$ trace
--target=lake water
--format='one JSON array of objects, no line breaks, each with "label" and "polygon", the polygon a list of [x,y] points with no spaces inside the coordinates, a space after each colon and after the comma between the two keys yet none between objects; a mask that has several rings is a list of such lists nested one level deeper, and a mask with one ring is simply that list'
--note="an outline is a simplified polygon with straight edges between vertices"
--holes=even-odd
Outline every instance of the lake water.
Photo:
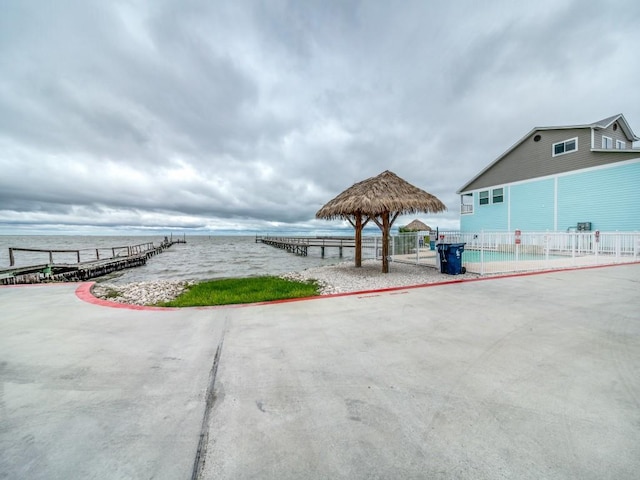
[{"label": "lake water", "polygon": [[[254,236],[186,236],[186,244],[175,244],[160,254],[150,258],[145,266],[120,271],[94,280],[119,284],[133,282],[159,280],[202,280],[218,278],[274,275],[347,261],[353,261],[354,251],[348,248],[343,249],[343,258],[339,257],[339,248],[327,248],[323,259],[319,248],[309,248],[306,258],[255,241]],[[0,236],[0,269],[9,268],[9,247],[20,248],[66,250],[81,250],[81,261],[95,259],[95,249],[107,249],[151,242],[158,246],[165,238],[159,236]],[[26,265],[45,264],[49,262],[48,254],[17,251],[14,254],[16,266]],[[54,253],[54,263],[75,263],[77,259],[76,253]],[[100,250],[101,257],[107,255],[107,250]]]}]

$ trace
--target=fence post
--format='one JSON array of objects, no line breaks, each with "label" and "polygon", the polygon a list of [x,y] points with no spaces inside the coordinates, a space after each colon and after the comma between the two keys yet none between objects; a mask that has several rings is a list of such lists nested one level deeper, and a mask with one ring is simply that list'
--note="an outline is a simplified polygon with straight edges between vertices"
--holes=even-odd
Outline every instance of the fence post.
[{"label": "fence post", "polygon": [[548,230],[544,237],[544,244],[545,258],[548,263],[549,259],[549,233]]},{"label": "fence post", "polygon": [[387,261],[391,260],[392,261],[394,253],[396,252],[395,242],[395,238],[392,234],[389,235],[390,239],[390,243],[389,248]]},{"label": "fence post", "polygon": [[481,235],[480,233],[481,238],[480,253],[480,275],[483,276],[484,274],[484,230],[481,230]]}]

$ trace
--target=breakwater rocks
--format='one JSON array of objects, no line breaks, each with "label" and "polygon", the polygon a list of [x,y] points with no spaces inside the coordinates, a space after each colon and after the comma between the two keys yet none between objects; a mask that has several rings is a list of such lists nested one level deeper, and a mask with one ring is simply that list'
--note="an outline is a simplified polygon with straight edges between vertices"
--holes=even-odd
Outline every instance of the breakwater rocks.
[{"label": "breakwater rocks", "polygon": [[191,283],[183,281],[148,281],[146,282],[139,282],[120,285],[116,285],[105,283],[97,283],[92,287],[92,292],[95,297],[105,299],[115,302],[136,305],[156,305],[162,302],[166,302],[174,299],[182,293]]}]

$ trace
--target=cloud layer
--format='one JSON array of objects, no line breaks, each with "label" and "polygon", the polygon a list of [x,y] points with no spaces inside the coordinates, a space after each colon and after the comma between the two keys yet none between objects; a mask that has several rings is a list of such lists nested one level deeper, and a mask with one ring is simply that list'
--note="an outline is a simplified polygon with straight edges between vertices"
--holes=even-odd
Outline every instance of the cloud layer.
[{"label": "cloud layer", "polygon": [[458,188],[534,126],[589,123],[622,112],[634,129],[640,130],[637,47],[640,43],[640,4],[632,0],[606,3],[544,0],[533,5],[503,1],[480,6],[475,2],[293,1],[247,2],[190,1],[65,1],[5,0],[0,18],[0,198],[0,233],[39,231],[169,229],[192,232],[279,230],[319,231],[331,225],[314,219],[315,212],[326,202],[356,182],[388,170],[439,197],[450,208],[446,214],[419,217],[431,225],[454,229],[458,223]]}]

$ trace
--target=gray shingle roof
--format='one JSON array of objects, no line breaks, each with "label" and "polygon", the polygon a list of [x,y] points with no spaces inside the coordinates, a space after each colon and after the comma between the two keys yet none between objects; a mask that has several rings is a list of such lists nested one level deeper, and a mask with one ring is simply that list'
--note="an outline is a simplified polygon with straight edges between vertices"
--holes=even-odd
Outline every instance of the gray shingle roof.
[{"label": "gray shingle roof", "polygon": [[[618,114],[613,116],[612,116],[593,123],[591,126],[596,127],[602,128],[606,128],[609,126],[619,118],[623,115],[622,114]],[[626,124],[626,119],[625,122]]]},{"label": "gray shingle roof", "polygon": [[632,142],[636,141],[640,141],[640,137],[636,136],[627,122],[623,114],[617,114],[590,124],[578,125],[558,126],[536,127],[531,130],[508,149],[471,179],[466,182],[456,193],[461,193],[473,182],[477,179],[493,166],[506,156],[536,131],[583,128],[588,128],[601,129],[606,128],[614,122],[620,120],[619,125],[627,136]]}]

